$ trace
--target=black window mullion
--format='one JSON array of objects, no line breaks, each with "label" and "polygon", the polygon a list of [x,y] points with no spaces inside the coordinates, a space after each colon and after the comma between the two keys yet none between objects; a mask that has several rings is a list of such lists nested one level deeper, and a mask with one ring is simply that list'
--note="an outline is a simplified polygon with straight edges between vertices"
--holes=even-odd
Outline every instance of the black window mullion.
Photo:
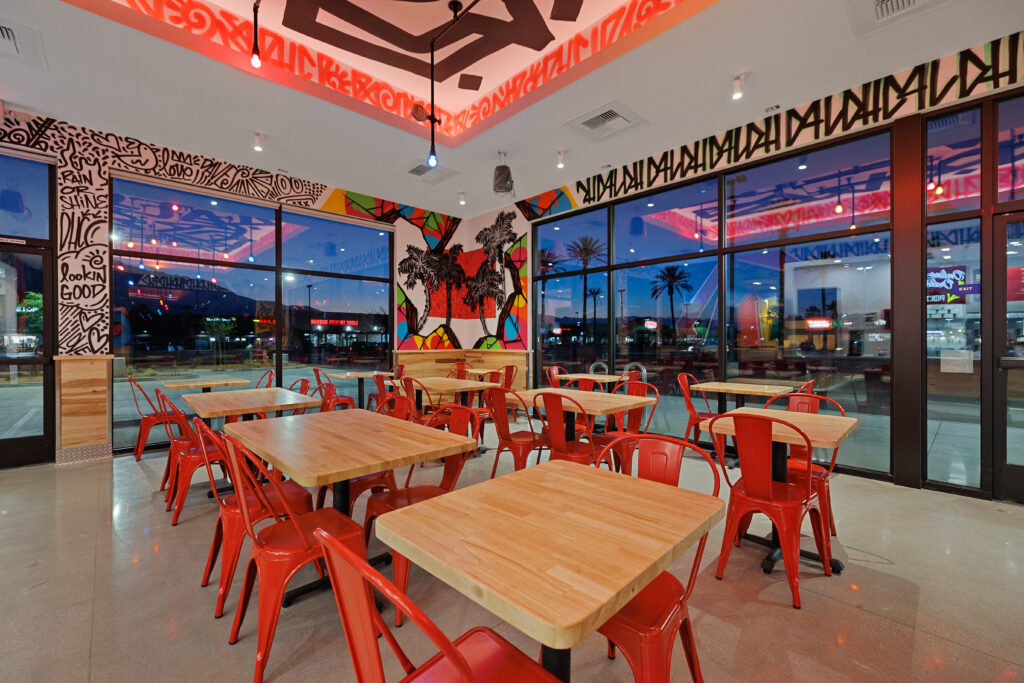
[{"label": "black window mullion", "polygon": [[282,235],[283,213],[282,206],[278,205],[275,211],[275,338],[275,370],[278,388],[283,386],[283,333],[284,327],[283,308],[282,271]]}]

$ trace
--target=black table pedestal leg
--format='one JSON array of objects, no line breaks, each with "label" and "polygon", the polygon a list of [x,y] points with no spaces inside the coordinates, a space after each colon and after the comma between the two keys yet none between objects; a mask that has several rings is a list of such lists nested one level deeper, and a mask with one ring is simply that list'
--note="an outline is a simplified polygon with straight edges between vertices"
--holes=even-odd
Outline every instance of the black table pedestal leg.
[{"label": "black table pedestal leg", "polygon": [[357,408],[366,408],[365,399],[365,385],[363,376],[357,379],[357,384],[358,388],[357,393]]},{"label": "black table pedestal leg", "polygon": [[569,683],[571,679],[571,649],[557,649],[542,645],[541,662],[543,668],[564,683]]},{"label": "black table pedestal leg", "polygon": [[[325,577],[297,587],[286,592],[282,601],[282,607],[286,608],[293,604],[298,598],[317,591],[331,589],[330,579],[325,575]],[[346,516],[349,516],[349,508],[350,492],[348,480],[333,483],[332,489],[333,493],[333,507]]]},{"label": "black table pedestal leg", "polygon": [[565,437],[567,442],[573,442],[576,438],[576,413],[569,411],[563,412],[565,424]]}]

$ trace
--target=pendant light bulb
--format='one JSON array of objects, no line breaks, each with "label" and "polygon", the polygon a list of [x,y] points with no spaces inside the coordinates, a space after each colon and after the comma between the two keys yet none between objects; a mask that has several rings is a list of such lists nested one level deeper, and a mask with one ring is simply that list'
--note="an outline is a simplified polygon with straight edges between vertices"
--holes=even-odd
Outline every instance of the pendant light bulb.
[{"label": "pendant light bulb", "polygon": [[940,196],[944,193],[944,189],[942,185],[937,185],[934,189],[934,193],[936,196]]},{"label": "pendant light bulb", "polygon": [[432,143],[427,159],[427,163],[429,167],[434,168],[438,165],[438,161],[434,144]]},{"label": "pendant light bulb", "polygon": [[249,255],[248,257],[248,261],[252,264],[255,260],[253,255]]},{"label": "pendant light bulb", "polygon": [[255,0],[253,7],[253,40],[251,58],[250,63],[254,68],[259,69],[262,65],[260,56],[259,43],[258,13],[261,0]]},{"label": "pendant light bulb", "polygon": [[841,214],[844,212],[844,208],[841,204],[837,203],[834,208],[834,212],[837,214]]}]

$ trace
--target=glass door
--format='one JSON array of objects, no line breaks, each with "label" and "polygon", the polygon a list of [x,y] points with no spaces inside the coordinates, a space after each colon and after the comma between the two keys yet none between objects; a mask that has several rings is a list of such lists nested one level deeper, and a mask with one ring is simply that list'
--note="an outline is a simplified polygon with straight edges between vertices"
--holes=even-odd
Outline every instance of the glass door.
[{"label": "glass door", "polygon": [[48,252],[44,250],[0,245],[0,468],[53,461],[53,446],[52,347],[53,333]]},{"label": "glass door", "polygon": [[997,292],[1005,291],[1006,297],[997,297],[996,306],[997,325],[996,350],[998,356],[995,384],[995,448],[994,493],[997,498],[1024,502],[1024,214],[1014,214],[995,218],[996,265],[1004,280]]}]

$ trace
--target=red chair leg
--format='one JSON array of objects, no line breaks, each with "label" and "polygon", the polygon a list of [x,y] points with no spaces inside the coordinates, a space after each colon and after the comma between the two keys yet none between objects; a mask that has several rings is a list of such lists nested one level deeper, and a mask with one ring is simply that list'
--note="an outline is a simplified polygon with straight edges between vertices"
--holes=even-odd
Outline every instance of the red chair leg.
[{"label": "red chair leg", "polygon": [[257,651],[254,683],[260,683],[263,678],[273,641],[287,582],[294,570],[290,563],[281,563],[265,562],[261,568],[258,601]]},{"label": "red chair leg", "polygon": [[246,571],[235,617],[229,637],[229,644],[235,644],[238,640],[238,635],[240,628],[245,616],[255,582],[257,578],[257,566],[254,558],[251,556],[247,563]]},{"label": "red chair leg", "polygon": [[609,639],[607,639],[607,655],[608,659],[614,660],[616,658],[615,649],[615,644]]},{"label": "red chair leg", "polygon": [[209,578],[213,567],[215,563],[221,547],[223,536],[223,518],[219,515],[215,526],[215,530],[203,575],[201,582],[201,587],[206,587],[209,582]]},{"label": "red chair leg", "polygon": [[801,605],[799,591],[800,530],[801,510],[795,509],[790,512],[784,513],[779,520],[774,520],[778,529],[778,536],[787,578],[791,590],[793,607],[799,609]]},{"label": "red chair leg", "polygon": [[691,621],[684,605],[683,609],[684,613],[683,620],[680,626],[679,633],[690,672],[692,678],[695,683],[701,683],[703,679],[701,670]]},{"label": "red chair leg", "polygon": [[[393,582],[403,593],[407,593],[411,566],[411,562],[402,555],[396,552],[392,551],[393,575]],[[396,608],[395,623],[396,628],[402,626],[403,620],[403,615],[401,611]]]},{"label": "red chair leg", "polygon": [[223,526],[223,540],[221,550],[221,572],[219,584],[217,601],[214,615],[217,619],[223,616],[223,612],[240,555],[245,533],[241,518],[228,517]]},{"label": "red chair leg", "polygon": [[827,478],[819,488],[819,500],[821,501],[823,514],[828,514],[830,536],[837,536],[837,534],[831,501],[830,486]]},{"label": "red chair leg", "polygon": [[199,465],[197,465],[188,472],[182,472],[180,466],[177,478],[177,482],[174,505],[174,512],[172,516],[172,526],[177,524],[181,511],[183,507],[192,478]]},{"label": "red chair leg", "polygon": [[825,575],[831,576],[830,553],[830,537],[827,530],[824,525],[824,517],[820,510],[812,508],[809,512],[812,524],[812,528],[817,550],[822,562]]},{"label": "red chair leg", "polygon": [[746,513],[741,519],[737,531],[735,542],[736,547],[740,547],[743,536],[746,535],[754,513]]},{"label": "red chair leg", "polygon": [[[490,476],[491,480],[495,477],[500,455],[506,447],[504,444],[499,443],[499,445],[494,455],[494,462]],[[513,451],[513,458],[515,457]]]},{"label": "red chair leg", "polygon": [[723,571],[733,546],[733,540],[735,537],[742,512],[738,507],[734,505],[734,501],[731,497],[727,511],[726,523],[720,555],[716,571],[716,578],[721,580],[723,575]]}]

